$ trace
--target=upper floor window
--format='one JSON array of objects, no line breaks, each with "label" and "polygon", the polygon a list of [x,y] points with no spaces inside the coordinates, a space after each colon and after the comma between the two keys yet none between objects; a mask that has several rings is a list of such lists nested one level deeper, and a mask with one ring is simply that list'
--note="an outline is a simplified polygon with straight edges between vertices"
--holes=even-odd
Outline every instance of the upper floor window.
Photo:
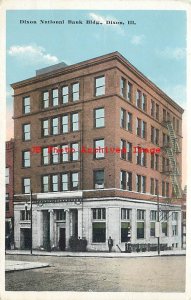
[{"label": "upper floor window", "polygon": [[120,126],[121,128],[125,128],[125,110],[121,108],[120,113]]},{"label": "upper floor window", "polygon": [[131,191],[132,189],[132,174],[131,172],[127,172],[123,170],[121,170],[120,175],[120,188],[124,190],[128,190]]},{"label": "upper floor window", "polygon": [[159,115],[160,113],[159,106],[160,105],[156,104],[156,119],[159,120]]},{"label": "upper floor window", "polygon": [[49,106],[49,92],[47,91],[45,92],[43,92],[43,108],[48,108]]},{"label": "upper floor window", "polygon": [[60,209],[58,210],[56,210],[56,220],[59,221],[65,221],[66,219],[66,212],[62,209],[63,210]]},{"label": "upper floor window", "polygon": [[49,190],[49,176],[46,175],[42,177],[42,191],[44,192],[48,192]]},{"label": "upper floor window", "polygon": [[59,190],[58,183],[58,175],[56,174],[57,175],[53,175],[51,176],[52,182],[51,181],[52,184],[52,190],[53,192],[57,192]]},{"label": "upper floor window", "polygon": [[52,133],[53,135],[57,135],[59,132],[59,118],[57,117],[55,118],[53,118],[52,121],[52,127],[51,130],[52,128]]},{"label": "upper floor window", "polygon": [[71,173],[71,189],[73,190],[77,190],[79,187],[79,176],[78,172],[75,172]]},{"label": "upper floor window", "polygon": [[104,114],[105,112],[104,108],[98,108],[94,110],[94,115],[95,121],[94,120],[95,124],[94,122],[96,128],[104,127],[105,123],[105,118]]},{"label": "upper floor window", "polygon": [[30,140],[30,131],[31,127],[30,129],[30,124],[24,124],[23,127],[23,140],[25,141]]},{"label": "upper floor window", "polygon": [[30,113],[30,97],[24,97],[23,100],[23,113],[25,114]]},{"label": "upper floor window", "polygon": [[68,116],[66,115],[64,116],[62,116],[62,133],[68,133],[69,130],[68,125]]},{"label": "upper floor window", "polygon": [[147,98],[145,94],[143,92],[142,97],[142,110],[146,112],[147,110]]},{"label": "upper floor window", "polygon": [[145,210],[143,210],[137,209],[137,220],[145,220]]},{"label": "upper floor window", "polygon": [[141,105],[141,91],[139,90],[137,90],[136,95],[136,105],[138,108],[142,108]]},{"label": "upper floor window", "polygon": [[23,181],[23,193],[26,194],[30,193],[30,178],[24,178]]},{"label": "upper floor window", "polygon": [[120,93],[122,97],[126,98],[126,81],[122,76],[120,83]]},{"label": "upper floor window", "polygon": [[104,158],[104,139],[98,139],[100,140],[95,140],[94,143],[94,149],[96,149],[96,152],[94,156],[96,159]]},{"label": "upper floor window", "polygon": [[155,117],[155,103],[151,98],[151,116],[154,117]]},{"label": "upper floor window", "polygon": [[63,88],[62,86],[62,102],[63,104],[68,103],[69,99],[69,87],[68,86],[64,86]]},{"label": "upper floor window", "polygon": [[99,77],[95,79],[95,94],[96,96],[100,96],[105,94],[105,76],[100,76],[102,77]]},{"label": "upper floor window", "polygon": [[59,104],[58,97],[58,89],[56,88],[57,89],[53,89],[52,92],[52,104],[53,106],[57,106]]},{"label": "upper floor window", "polygon": [[69,189],[68,174],[69,173],[64,173],[63,175],[62,173],[61,181],[62,185],[61,190],[63,191],[67,191]]},{"label": "upper floor window", "polygon": [[132,131],[132,114],[133,113],[127,112],[127,119],[126,128],[128,131]]},{"label": "upper floor window", "polygon": [[30,151],[23,151],[22,156],[23,167],[30,167]]},{"label": "upper floor window", "polygon": [[49,158],[48,147],[44,148],[42,150],[42,164],[44,165],[48,165],[49,163]]},{"label": "upper floor window", "polygon": [[137,135],[143,138],[146,138],[146,130],[147,128],[146,124],[147,126],[146,122],[141,120],[142,119],[137,118],[137,126],[136,124],[137,130]]},{"label": "upper floor window", "polygon": [[123,208],[121,210],[121,219],[124,220],[130,220],[130,217],[131,209]]},{"label": "upper floor window", "polygon": [[152,221],[156,221],[157,219],[157,211],[153,210],[151,210],[150,213],[150,220]]},{"label": "upper floor window", "polygon": [[76,83],[72,84],[72,101],[78,101],[79,99],[79,83]]},{"label": "upper floor window", "polygon": [[151,142],[158,145],[159,143],[159,129],[157,129],[152,126],[151,127]]},{"label": "upper floor window", "polygon": [[132,84],[129,82],[128,81],[127,88],[127,99],[130,101],[132,101]]},{"label": "upper floor window", "polygon": [[44,136],[48,136],[49,134],[49,121],[47,120],[43,120],[42,123],[42,135]]},{"label": "upper floor window", "polygon": [[67,162],[69,160],[69,156],[68,149],[69,148],[68,145],[62,145],[62,151],[61,149],[62,157],[62,162]]},{"label": "upper floor window", "polygon": [[72,152],[71,154],[73,155],[71,157],[72,161],[78,160],[79,158],[79,147],[78,143],[73,143],[71,144]]},{"label": "upper floor window", "polygon": [[5,178],[6,184],[9,184],[9,176],[10,176],[9,172],[9,168],[7,167],[6,166],[6,171]]},{"label": "upper floor window", "polygon": [[74,131],[78,131],[79,129],[79,114],[77,113],[72,113],[71,118],[72,123],[71,121],[71,123],[72,127],[71,125],[71,129],[74,133]]},{"label": "upper floor window", "polygon": [[136,175],[136,184],[137,188],[136,191],[139,192],[146,193],[146,176]]},{"label": "upper floor window", "polygon": [[167,110],[163,109],[163,122],[166,122],[167,116],[166,111]]},{"label": "upper floor window", "polygon": [[99,189],[104,188],[104,170],[95,170],[94,173],[94,187],[95,189]]}]

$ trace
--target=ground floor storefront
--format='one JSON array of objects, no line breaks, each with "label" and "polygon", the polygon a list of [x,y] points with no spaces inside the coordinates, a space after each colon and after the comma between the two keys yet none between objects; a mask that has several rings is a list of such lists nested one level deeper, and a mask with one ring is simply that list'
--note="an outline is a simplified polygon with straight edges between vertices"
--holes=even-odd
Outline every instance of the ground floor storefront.
[{"label": "ground floor storefront", "polygon": [[118,247],[125,251],[125,243],[130,242],[133,244],[147,244],[156,245],[158,240],[156,236],[160,235],[160,243],[172,248],[181,249],[181,207],[178,205],[170,205],[160,204],[159,209],[159,224],[157,221],[158,214],[156,202],[142,201],[133,199],[121,198],[99,198],[83,199],[82,194],[75,195],[65,193],[53,194],[55,195],[43,194],[36,195],[37,200],[33,202],[32,209],[32,236],[31,233],[31,219],[30,202],[27,203],[23,201],[15,202],[14,209],[15,249],[29,249],[31,246],[31,237],[33,249],[41,249],[58,250],[62,251],[70,249],[70,241],[71,237],[81,240],[87,240],[87,250],[92,251],[108,251],[108,240],[110,236],[113,241],[113,246],[112,251],[118,251]]}]

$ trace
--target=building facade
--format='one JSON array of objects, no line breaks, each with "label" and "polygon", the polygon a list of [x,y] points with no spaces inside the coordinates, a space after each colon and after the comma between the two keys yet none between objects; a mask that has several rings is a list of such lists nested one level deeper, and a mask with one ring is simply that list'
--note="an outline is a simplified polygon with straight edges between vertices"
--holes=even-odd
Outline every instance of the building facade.
[{"label": "building facade", "polygon": [[166,244],[170,247],[181,248],[181,204],[177,201],[169,202],[171,195],[178,195],[181,183],[182,108],[178,105],[117,52],[109,54],[70,66],[61,65],[37,71],[35,77],[13,84],[14,94],[14,135],[15,141],[14,164],[14,180],[15,198],[14,205],[15,227],[15,247],[20,248],[30,247],[31,240],[30,229],[30,192],[32,188],[32,224],[33,248],[57,248],[61,250],[68,249],[70,236],[87,238],[89,250],[107,250],[107,239],[111,236],[114,242],[114,250],[118,244],[123,250],[128,234],[131,227],[131,243],[156,243],[157,199],[161,202],[159,206],[160,236],[161,243]]},{"label": "building facade", "polygon": [[14,218],[13,201],[14,197],[13,180],[13,172],[14,164],[13,166],[14,152],[14,141],[12,138],[11,140],[6,142],[6,168],[5,175],[6,189],[5,210],[5,230],[6,244],[6,248],[10,248],[12,243],[14,242],[13,232],[14,230],[13,225],[14,227],[14,223],[13,216]]}]

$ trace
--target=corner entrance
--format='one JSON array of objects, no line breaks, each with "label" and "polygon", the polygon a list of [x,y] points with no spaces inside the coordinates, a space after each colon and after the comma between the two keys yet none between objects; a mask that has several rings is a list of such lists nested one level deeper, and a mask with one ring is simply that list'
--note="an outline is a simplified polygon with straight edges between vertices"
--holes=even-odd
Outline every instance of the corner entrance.
[{"label": "corner entrance", "polygon": [[60,228],[59,233],[59,247],[61,251],[65,251],[66,243],[66,232],[65,228]]},{"label": "corner entrance", "polygon": [[30,249],[31,247],[31,236],[30,232],[31,232],[30,228],[22,228],[21,231],[21,249]]}]

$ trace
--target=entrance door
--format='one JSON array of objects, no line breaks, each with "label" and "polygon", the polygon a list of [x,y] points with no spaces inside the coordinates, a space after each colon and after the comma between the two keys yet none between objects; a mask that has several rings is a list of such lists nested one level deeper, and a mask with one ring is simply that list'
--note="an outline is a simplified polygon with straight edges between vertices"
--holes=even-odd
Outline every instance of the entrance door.
[{"label": "entrance door", "polygon": [[59,243],[59,247],[61,251],[65,251],[65,239],[66,241],[65,232],[65,228],[60,228],[60,234]]},{"label": "entrance door", "polygon": [[24,249],[30,249],[31,247],[31,230],[27,228],[22,228],[21,231],[21,237],[22,243],[21,248]]}]

